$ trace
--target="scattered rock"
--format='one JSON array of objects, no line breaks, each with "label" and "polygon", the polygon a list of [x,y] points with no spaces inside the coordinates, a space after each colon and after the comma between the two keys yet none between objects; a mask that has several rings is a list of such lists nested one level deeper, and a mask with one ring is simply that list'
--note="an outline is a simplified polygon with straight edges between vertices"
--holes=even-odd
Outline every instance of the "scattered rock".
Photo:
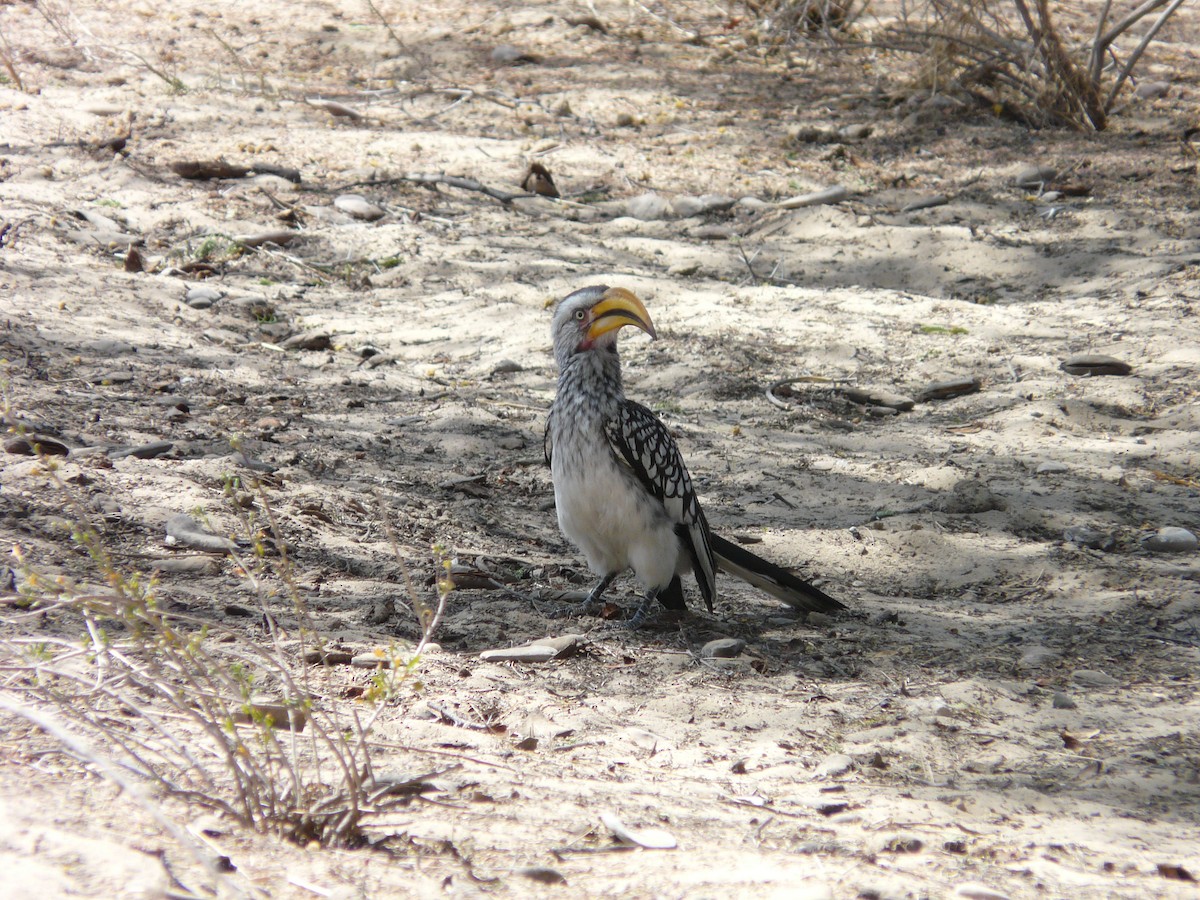
[{"label": "scattered rock", "polygon": [[1179,527],[1170,526],[1161,528],[1154,534],[1142,540],[1142,546],[1149,551],[1157,553],[1188,553],[1196,551],[1199,542],[1196,535],[1187,529]]},{"label": "scattered rock", "polygon": [[335,198],[333,205],[338,210],[354,218],[366,221],[377,221],[386,215],[385,211],[359,194],[344,194]]},{"label": "scattered rock", "polygon": [[175,449],[175,442],[167,440],[160,440],[130,447],[110,449],[107,454],[110,459],[117,459],[132,456],[136,458],[145,460],[158,458],[171,452]]},{"label": "scattered rock", "polygon": [[1116,545],[1116,540],[1114,534],[1085,526],[1070,526],[1063,531],[1063,541],[1076,544],[1085,548],[1107,552],[1112,550]]},{"label": "scattered rock", "polygon": [[951,199],[946,195],[939,194],[917,199],[903,206],[900,211],[903,213],[909,213],[937,207],[948,204]]},{"label": "scattered rock", "polygon": [[748,215],[756,215],[766,210],[771,208],[771,204],[756,197],[747,196],[739,199],[735,205],[735,211]]},{"label": "scattered rock", "polygon": [[557,637],[541,639],[524,646],[504,649],[484,650],[480,655],[481,660],[490,662],[509,661],[532,663],[545,662],[556,659],[569,658],[577,653],[586,639],[581,635],[570,634]]},{"label": "scattered rock", "polygon": [[956,886],[954,892],[955,896],[965,898],[969,900],[1010,900],[1008,895],[980,883],[972,882],[965,882]]},{"label": "scattered rock", "polygon": [[910,411],[915,407],[915,402],[912,398],[877,387],[845,387],[840,390],[842,396],[854,403],[867,406],[883,407],[898,411]]},{"label": "scattered rock", "polygon": [[671,209],[674,215],[684,218],[700,215],[705,211],[702,203],[698,197],[686,195],[680,195],[671,200]]},{"label": "scattered rock", "polygon": [[746,641],[734,638],[719,638],[708,642],[701,648],[700,659],[729,658],[735,658],[745,649]]},{"label": "scattered rock", "polygon": [[497,363],[489,373],[493,376],[505,374],[511,374],[524,371],[523,366],[516,362],[511,360],[505,359]]},{"label": "scattered rock", "polygon": [[539,663],[549,661],[558,656],[554,649],[546,646],[529,645],[515,648],[486,650],[480,653],[480,659],[489,662],[509,662]]},{"label": "scattered rock", "polygon": [[1027,668],[1035,668],[1056,663],[1061,655],[1056,651],[1044,646],[1036,645],[1025,649],[1018,662],[1021,666]]},{"label": "scattered rock", "polygon": [[626,204],[627,214],[643,221],[651,221],[665,219],[670,215],[670,205],[666,200],[657,194],[650,192],[630,199]]},{"label": "scattered rock", "polygon": [[847,754],[833,754],[826,757],[815,769],[813,777],[817,779],[825,779],[840,776],[850,771],[854,766],[854,760]]},{"label": "scattered rock", "polygon": [[704,213],[724,212],[729,210],[738,202],[737,199],[730,196],[721,194],[710,193],[702,195],[698,198]]},{"label": "scattered rock", "polygon": [[838,203],[850,197],[850,191],[842,186],[834,186],[829,188],[796,196],[780,202],[777,206],[782,209],[794,209],[812,206]]},{"label": "scattered rock", "polygon": [[316,98],[307,98],[306,102],[311,106],[322,109],[335,118],[345,118],[353,120],[362,120],[363,114],[356,110],[342,103],[335,101]]},{"label": "scattered rock", "polygon": [[155,571],[167,574],[210,575],[218,574],[221,570],[221,561],[212,557],[204,556],[190,556],[155,561],[153,567]]},{"label": "scattered rock", "polygon": [[1154,99],[1165,96],[1168,92],[1170,88],[1170,83],[1161,81],[1143,81],[1135,88],[1134,95],[1139,99],[1143,100]]},{"label": "scattered rock", "polygon": [[253,248],[271,244],[282,247],[288,245],[299,236],[299,232],[286,229],[273,229],[265,231],[235,235],[233,239],[237,243],[248,248]]},{"label": "scattered rock", "polygon": [[537,866],[516,869],[514,873],[541,884],[556,885],[568,883],[566,879],[560,872],[552,868]]},{"label": "scattered rock", "polygon": [[1052,181],[1058,175],[1054,168],[1043,165],[1034,165],[1021,170],[1014,179],[1014,183],[1017,187],[1029,189],[1040,189],[1047,183]]},{"label": "scattered rock", "polygon": [[494,48],[491,52],[490,57],[493,62],[502,65],[510,65],[533,64],[540,62],[540,58],[536,55],[525,52],[512,45],[502,44]]},{"label": "scattered rock", "polygon": [[1052,697],[1052,706],[1056,709],[1076,709],[1078,704],[1067,694],[1060,691],[1055,691]]},{"label": "scattered rock", "polygon": [[332,349],[332,337],[328,332],[321,330],[315,330],[294,335],[282,342],[280,346],[286,350],[319,351]]},{"label": "scattered rock", "polygon": [[1114,687],[1120,683],[1117,679],[1099,670],[1080,669],[1072,672],[1072,678],[1075,683],[1085,687],[1101,688]]},{"label": "scattered rock", "polygon": [[699,240],[713,241],[722,240],[730,240],[734,238],[736,234],[734,230],[724,225],[713,224],[711,225],[702,225],[694,228],[689,231],[690,236]]},{"label": "scattered rock", "polygon": [[1006,508],[1002,498],[992,492],[986,483],[980,480],[968,478],[959,480],[953,487],[950,493],[939,497],[936,504],[937,508],[944,512],[952,514],[977,514]]},{"label": "scattered rock", "polygon": [[846,141],[859,141],[864,140],[872,134],[874,128],[870,125],[865,123],[857,123],[844,126],[838,129],[837,136]]},{"label": "scattered rock", "polygon": [[982,386],[981,380],[976,377],[963,377],[931,383],[917,394],[917,402],[928,402],[932,400],[944,400],[978,392]]},{"label": "scattered rock", "polygon": [[166,521],[166,540],[168,545],[188,547],[213,552],[228,552],[236,548],[234,541],[213,534],[207,531],[191,517],[185,514],[175,514]]},{"label": "scattered rock", "polygon": [[194,309],[207,309],[211,307],[224,296],[224,292],[208,285],[196,285],[188,288],[184,298],[186,305]]},{"label": "scattered rock", "polygon": [[1069,374],[1080,376],[1128,376],[1132,371],[1132,366],[1111,356],[1100,354],[1081,354],[1069,358],[1060,364],[1060,368]]},{"label": "scattered rock", "polygon": [[610,812],[605,812],[600,814],[601,821],[619,841],[649,849],[674,849],[677,845],[676,839],[669,833],[660,829],[632,829],[627,826],[614,814]]},{"label": "scattered rock", "polygon": [[1061,474],[1070,471],[1068,464],[1057,461],[1046,461],[1039,464],[1034,472],[1039,475],[1052,474]]},{"label": "scattered rock", "polygon": [[582,26],[606,35],[608,31],[604,23],[594,15],[588,14],[576,14],[563,16],[567,24],[574,26]]}]

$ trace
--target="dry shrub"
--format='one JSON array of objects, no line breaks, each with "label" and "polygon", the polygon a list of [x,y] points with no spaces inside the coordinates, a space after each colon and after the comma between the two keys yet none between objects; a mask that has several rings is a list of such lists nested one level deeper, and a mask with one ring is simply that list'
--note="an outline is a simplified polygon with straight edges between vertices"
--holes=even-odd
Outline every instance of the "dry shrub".
[{"label": "dry shrub", "polygon": [[[1185,0],[1149,0],[1121,4],[1111,0],[1098,0],[1090,4],[1058,4],[1043,0],[919,0],[915,3],[884,4],[876,0],[865,0],[861,5],[845,0],[748,0],[747,5],[757,18],[759,31],[793,43],[820,34],[837,42],[846,50],[864,47],[912,54],[917,60],[916,86],[922,90],[963,94],[1001,114],[1036,125],[1053,125],[1104,130],[1119,96],[1144,52]],[[864,37],[849,34],[849,24],[862,21]]]},{"label": "dry shrub", "polygon": [[[62,722],[96,751],[85,760],[104,773],[117,767],[186,802],[215,810],[244,826],[302,843],[353,846],[363,841],[363,821],[391,806],[412,801],[404,786],[375,777],[370,734],[377,716],[398,693],[441,614],[448,585],[435,609],[415,604],[426,634],[415,653],[386,653],[362,699],[347,701],[313,663],[321,656],[320,642],[291,576],[285,548],[265,491],[257,486],[258,505],[269,524],[242,518],[252,552],[234,563],[254,583],[276,587],[260,590],[262,634],[256,637],[171,608],[153,579],[123,571],[106,547],[99,525],[57,472],[55,460],[42,456],[44,472],[62,494],[75,546],[86,554],[104,586],[87,588],[62,577],[48,578],[15,547],[13,571],[20,574],[21,595],[0,607],[0,707],[23,716],[52,737],[63,738]],[[278,597],[290,602],[287,631],[276,621]]]},{"label": "dry shrub", "polygon": [[871,0],[747,0],[746,5],[757,24],[758,30],[768,43],[786,44],[815,35],[823,35],[831,37],[836,33],[848,33],[851,27],[868,6]]}]

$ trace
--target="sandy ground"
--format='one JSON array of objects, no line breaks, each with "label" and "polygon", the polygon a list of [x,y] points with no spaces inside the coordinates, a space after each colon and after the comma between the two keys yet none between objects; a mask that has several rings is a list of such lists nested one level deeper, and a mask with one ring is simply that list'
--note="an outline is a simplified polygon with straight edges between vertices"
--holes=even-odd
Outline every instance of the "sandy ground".
[{"label": "sandy ground", "polygon": [[[366,5],[310,2],[217,8],[184,0],[169,6],[107,2],[0,5],[3,45],[27,91],[0,85],[0,344],[7,420],[70,448],[60,471],[127,572],[161,569],[170,515],[203,515],[218,533],[238,529],[224,476],[254,477],[230,444],[274,468],[263,487],[292,552],[297,587],[327,643],[355,652],[409,645],[419,636],[380,509],[424,597],[432,596],[438,544],[459,564],[510,575],[525,598],[587,586],[582,560],[557,532],[540,431],[554,388],[547,305],[584,283],[622,284],[644,298],[661,337],[625,336],[626,386],[676,433],[715,528],[812,577],[852,612],[812,622],[725,578],[716,611],[630,633],[547,616],[546,605],[494,590],[454,589],[433,651],[375,725],[377,764],[414,775],[442,771],[426,798],[369,824],[376,851],[304,848],[225,824],[202,833],[237,868],[220,889],[260,896],[1132,897],[1193,896],[1200,871],[1200,570],[1195,552],[1156,553],[1143,540],[1165,526],[1200,531],[1197,163],[1178,136],[1197,121],[1197,14],[1185,8],[1145,66],[1169,93],[1128,107],[1101,136],[1029,130],[899,93],[887,58],[856,61],[817,51],[761,60],[715,4],[674,10],[597,2],[598,31],[583,3],[507,5],[380,3],[391,32]],[[158,896],[217,883],[129,797],[20,718],[0,715],[0,857],[7,896]],[[64,530],[64,500],[35,457],[0,456],[0,537],[38,571],[86,587],[99,578]],[[219,554],[202,572],[158,574],[163,601],[257,641],[253,608],[264,591]],[[515,193],[530,161],[547,165],[566,199],[500,202],[478,191],[385,179],[443,172]],[[834,388],[851,385],[918,397],[933,382],[975,378],[980,390],[893,412],[852,403]],[[546,664],[482,662],[480,652],[571,632],[592,633],[583,654]],[[650,191],[669,201],[712,193],[743,201],[730,209],[644,221],[627,204]],[[632,826],[669,831],[677,849],[613,851],[604,811]],[[52,614],[32,618],[6,594],[4,644],[70,628]],[[370,671],[327,669],[321,704],[349,709]],[[172,164],[217,158],[259,170],[242,178],[184,181]],[[1087,192],[1051,201],[1013,183],[1032,164]],[[788,141],[789,129],[870,125],[868,136],[825,144]],[[1129,364],[1128,375],[1079,377],[1060,364],[1088,352]],[[849,191],[838,204],[783,210],[777,201],[837,184]],[[713,637],[744,639],[743,656],[720,666],[697,658]],[[24,661],[3,661],[4,696],[27,702]],[[385,215],[368,223],[333,206],[346,193],[360,194]],[[206,811],[150,793],[173,821],[193,828]],[[264,597],[284,630],[298,627],[286,590]],[[230,240],[283,229],[295,239],[242,251]],[[172,446],[149,460],[118,453],[156,440]],[[279,347],[289,335],[323,333],[310,350]],[[491,56],[500,44],[536,57],[510,65]],[[567,883],[545,887],[527,868],[553,868]],[[334,116],[317,98],[352,106],[360,117]],[[13,557],[4,590],[28,582]],[[612,598],[628,609],[634,585],[620,581]],[[131,240],[147,271],[123,268]],[[99,145],[133,127],[120,153]],[[948,204],[904,212],[934,194]],[[263,167],[299,170],[299,184]]]}]

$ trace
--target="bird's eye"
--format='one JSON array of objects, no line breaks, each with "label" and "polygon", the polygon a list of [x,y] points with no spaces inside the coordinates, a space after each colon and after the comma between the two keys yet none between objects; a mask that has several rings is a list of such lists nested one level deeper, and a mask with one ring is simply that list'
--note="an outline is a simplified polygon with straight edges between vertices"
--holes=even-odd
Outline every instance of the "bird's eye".
[{"label": "bird's eye", "polygon": [[584,320],[586,314],[583,309],[580,309],[575,312],[575,318],[580,321]]}]

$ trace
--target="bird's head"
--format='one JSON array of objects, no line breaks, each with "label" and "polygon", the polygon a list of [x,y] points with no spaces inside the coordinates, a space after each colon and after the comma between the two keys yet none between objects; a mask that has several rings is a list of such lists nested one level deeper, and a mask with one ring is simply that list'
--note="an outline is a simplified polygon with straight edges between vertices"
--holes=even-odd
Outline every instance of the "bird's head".
[{"label": "bird's head", "polygon": [[575,291],[560,301],[555,310],[552,326],[555,353],[560,362],[579,352],[615,347],[618,330],[624,325],[634,325],[656,339],[657,335],[651,319],[640,299],[627,289],[601,285],[588,287]]}]

